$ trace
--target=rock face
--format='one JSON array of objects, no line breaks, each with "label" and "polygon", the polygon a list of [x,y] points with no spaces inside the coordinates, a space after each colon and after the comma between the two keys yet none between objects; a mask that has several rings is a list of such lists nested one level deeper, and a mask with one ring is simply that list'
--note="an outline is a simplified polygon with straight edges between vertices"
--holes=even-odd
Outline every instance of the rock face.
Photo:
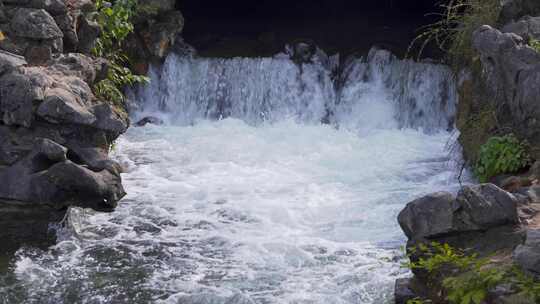
[{"label": "rock face", "polygon": [[[22,59],[12,55],[11,67],[0,75],[0,209],[9,207],[11,217],[20,218],[14,210],[20,210],[21,214],[31,214],[37,207],[43,219],[47,209],[54,215],[70,206],[78,206],[103,211],[112,211],[120,199],[125,195],[120,178],[120,166],[106,157],[111,142],[128,128],[127,116],[123,109],[112,106],[95,98],[90,87],[100,73],[103,63],[80,54],[66,54],[54,59],[49,66],[21,66]],[[19,243],[20,238],[7,240],[15,235],[15,223],[0,223],[0,240],[9,243]],[[8,225],[11,229],[2,229],[3,225]],[[18,227],[23,231],[29,227]],[[36,233],[28,233],[29,238]]]},{"label": "rock face", "polygon": [[[540,111],[537,105],[540,101],[540,87],[536,84],[540,83],[540,54],[526,44],[523,38],[513,33],[504,33],[489,26],[483,26],[474,32],[473,39],[474,48],[478,51],[482,70],[477,70],[472,80],[473,85],[464,85],[465,89],[460,96],[458,127],[462,132],[460,140],[463,145],[466,158],[473,161],[477,156],[479,148],[470,147],[483,143],[491,135],[502,129],[511,130],[518,138],[528,141],[532,147],[540,147]],[[540,149],[533,149],[531,153],[533,158],[540,159]],[[536,35],[534,31],[527,27],[528,35]],[[515,27],[509,24],[508,28]]]},{"label": "rock face", "polygon": [[[112,211],[125,193],[120,179],[121,166],[108,158],[108,151],[113,141],[127,129],[129,122],[124,108],[96,98],[90,88],[107,75],[108,62],[103,59],[90,57],[80,53],[63,53],[63,51],[82,48],[88,53],[98,33],[85,16],[91,13],[93,6],[92,1],[34,0],[20,1],[0,0],[0,30],[6,35],[0,42],[0,244],[0,253],[17,249],[21,244],[44,245],[54,237],[49,231],[49,225],[62,219],[68,207],[73,206],[93,209],[99,211]],[[84,37],[82,45],[79,41],[78,29],[86,33],[91,32],[90,28],[94,28],[94,34]],[[80,28],[81,23],[87,26]]]}]

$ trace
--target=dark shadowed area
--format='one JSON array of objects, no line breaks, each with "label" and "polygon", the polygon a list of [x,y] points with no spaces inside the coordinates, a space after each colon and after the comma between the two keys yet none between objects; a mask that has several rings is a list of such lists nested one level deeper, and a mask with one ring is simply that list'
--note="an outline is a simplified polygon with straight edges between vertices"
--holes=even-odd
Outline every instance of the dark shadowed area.
[{"label": "dark shadowed area", "polygon": [[[320,1],[306,0],[238,0],[224,1],[202,0],[179,0],[177,5],[185,15],[186,23],[184,34],[185,39],[199,50],[201,55],[226,57],[243,56],[268,56],[280,51],[286,43],[300,39],[310,39],[330,53],[339,52],[343,54],[358,52],[366,52],[372,45],[379,45],[390,49],[400,56],[404,55],[411,40],[415,37],[418,28],[435,20],[433,13],[439,9],[438,0],[417,0],[413,1],[393,0],[366,1],[354,0],[324,0]],[[436,52],[428,51],[425,56],[438,57]]]}]

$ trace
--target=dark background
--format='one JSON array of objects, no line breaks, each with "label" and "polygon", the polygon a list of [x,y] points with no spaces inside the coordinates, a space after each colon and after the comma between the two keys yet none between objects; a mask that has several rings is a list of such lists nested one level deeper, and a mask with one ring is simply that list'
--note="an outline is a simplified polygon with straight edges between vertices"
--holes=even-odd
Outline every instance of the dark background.
[{"label": "dark background", "polygon": [[[410,42],[415,36],[419,27],[433,22],[435,17],[432,13],[440,11],[439,0],[319,0],[224,0],[220,1],[206,0],[178,0],[177,6],[183,13],[186,20],[184,35],[185,40],[195,46],[203,56],[231,57],[236,56],[269,56],[281,51],[286,43],[301,39],[310,39],[329,53],[339,52],[345,55],[355,52],[365,53],[373,44],[386,47],[401,56],[405,53]],[[426,56],[437,57],[437,52],[427,51]]]}]

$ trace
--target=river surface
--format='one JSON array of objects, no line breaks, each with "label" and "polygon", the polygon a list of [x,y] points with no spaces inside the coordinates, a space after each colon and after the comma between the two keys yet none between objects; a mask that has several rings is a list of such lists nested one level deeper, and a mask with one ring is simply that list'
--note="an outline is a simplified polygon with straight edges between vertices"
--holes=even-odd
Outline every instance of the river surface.
[{"label": "river surface", "polygon": [[398,60],[385,51],[373,50],[367,58],[352,60],[336,75],[330,59],[299,67],[283,56],[261,59],[193,59],[170,56],[163,67],[151,70],[152,84],[133,93],[132,99],[140,106],[134,111],[134,120],[151,114],[165,120],[165,125],[132,128],[116,142],[114,157],[127,168],[122,178],[128,194],[115,213],[103,214],[77,209],[70,211],[70,224],[58,230],[59,242],[48,250],[22,248],[10,265],[10,272],[0,280],[0,303],[174,303],[191,304],[306,303],[347,303],[378,304],[391,303],[395,278],[407,276],[408,272],[400,266],[405,239],[396,221],[397,214],[407,202],[431,191],[457,190],[458,160],[451,158],[455,138],[452,128],[455,111],[455,86],[448,68],[438,65]]}]

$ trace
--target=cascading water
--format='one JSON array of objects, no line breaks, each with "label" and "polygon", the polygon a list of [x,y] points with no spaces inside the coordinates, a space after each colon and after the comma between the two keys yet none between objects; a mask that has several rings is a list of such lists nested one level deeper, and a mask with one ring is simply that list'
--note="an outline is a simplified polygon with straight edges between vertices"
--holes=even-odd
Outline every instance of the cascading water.
[{"label": "cascading water", "polygon": [[166,125],[131,129],[118,142],[115,155],[128,168],[123,177],[128,195],[114,214],[99,214],[73,209],[71,228],[62,230],[58,244],[46,252],[26,249],[19,251],[13,275],[0,285],[7,303],[23,300],[29,303],[371,303],[391,303],[394,279],[408,274],[400,266],[400,246],[405,242],[395,218],[405,203],[424,193],[445,189],[451,191],[457,188],[456,167],[451,164],[448,152],[456,100],[455,88],[449,68],[439,65],[399,60],[384,50],[373,50],[366,58],[350,60],[340,73],[328,61],[297,65],[283,55],[259,59],[198,59],[170,56],[162,68],[151,70],[152,83],[133,94],[137,108],[135,118],[152,115],[165,119]]}]

